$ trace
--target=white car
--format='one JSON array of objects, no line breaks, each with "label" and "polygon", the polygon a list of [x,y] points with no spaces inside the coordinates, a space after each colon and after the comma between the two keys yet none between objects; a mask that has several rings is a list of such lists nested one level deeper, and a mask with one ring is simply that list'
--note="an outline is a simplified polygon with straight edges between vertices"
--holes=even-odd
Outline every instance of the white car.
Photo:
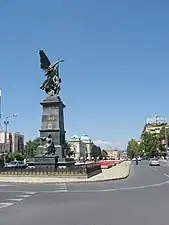
[{"label": "white car", "polygon": [[33,162],[27,162],[27,169],[35,169],[35,163]]},{"label": "white car", "polygon": [[11,161],[10,163],[6,163],[5,166],[5,168],[25,168],[28,166],[22,161]]},{"label": "white car", "polygon": [[151,160],[150,158],[149,165],[150,166],[160,166],[160,163],[158,159],[156,158],[152,158]]}]

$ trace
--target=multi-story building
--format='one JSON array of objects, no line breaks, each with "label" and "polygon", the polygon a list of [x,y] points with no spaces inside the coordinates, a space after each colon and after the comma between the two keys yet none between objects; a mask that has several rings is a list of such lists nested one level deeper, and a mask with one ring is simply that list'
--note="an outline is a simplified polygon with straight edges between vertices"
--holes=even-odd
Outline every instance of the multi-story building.
[{"label": "multi-story building", "polygon": [[120,151],[120,158],[127,158],[127,151]]},{"label": "multi-story building", "polygon": [[162,117],[154,116],[156,117],[147,118],[147,120],[142,132],[141,137],[145,132],[149,132],[153,134],[159,134],[162,128],[169,128],[169,125],[167,123],[166,118]]},{"label": "multi-story building", "polygon": [[70,139],[69,137],[68,143],[70,144],[71,148],[71,149],[74,153],[74,158],[77,160],[82,157],[87,159],[90,160],[91,160],[92,156],[92,149],[94,145],[93,141],[88,137],[89,136],[85,134],[80,137],[76,135],[73,135]]},{"label": "multi-story building", "polygon": [[72,153],[73,151],[73,156],[75,160],[79,160],[81,157],[85,158],[86,151],[86,147],[85,143],[82,142],[80,138],[81,137],[76,136],[78,135],[74,135],[70,138],[69,138],[68,142],[70,145]]},{"label": "multi-story building", "polygon": [[24,135],[18,132],[14,133],[12,133],[12,152],[15,153],[24,153]]},{"label": "multi-story building", "polygon": [[93,141],[91,140],[87,134],[85,134],[80,137],[80,138],[82,142],[86,145],[86,158],[89,160],[91,160],[92,156],[91,152],[92,154],[92,149],[94,145]]},{"label": "multi-story building", "polygon": [[12,133],[7,133],[6,136],[6,145],[5,142],[5,132],[0,132],[0,153],[2,154],[4,152],[4,148],[5,148],[7,152],[14,153],[23,153],[24,151],[24,135],[19,133],[20,132]]},{"label": "multi-story building", "polygon": [[120,153],[119,150],[115,149],[110,149],[112,150],[106,150],[107,153],[109,158],[112,159],[118,159],[120,157]]}]

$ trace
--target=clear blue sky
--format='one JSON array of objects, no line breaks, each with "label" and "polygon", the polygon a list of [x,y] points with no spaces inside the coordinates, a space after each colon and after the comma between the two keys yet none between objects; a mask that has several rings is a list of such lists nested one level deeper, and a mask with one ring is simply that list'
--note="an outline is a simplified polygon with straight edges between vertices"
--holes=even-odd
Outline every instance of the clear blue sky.
[{"label": "clear blue sky", "polygon": [[38,49],[43,48],[51,60],[55,61],[57,57],[64,58],[66,62],[61,65],[62,90],[61,91],[62,99],[66,105],[65,114],[65,127],[68,135],[87,133],[93,140],[108,141],[115,147],[124,148],[127,141],[132,137],[138,138],[145,121],[145,116],[157,115],[169,117],[169,105],[168,101],[169,89],[169,0],[107,0],[103,1],[95,0],[31,0],[27,1],[19,0],[0,0],[0,87],[3,91],[3,101],[2,108],[3,116],[18,113],[18,117],[11,120],[9,127],[10,131],[19,131],[24,132],[26,139],[37,137],[41,118],[41,107],[39,103],[44,97],[44,93],[38,88],[45,77],[39,66]]}]

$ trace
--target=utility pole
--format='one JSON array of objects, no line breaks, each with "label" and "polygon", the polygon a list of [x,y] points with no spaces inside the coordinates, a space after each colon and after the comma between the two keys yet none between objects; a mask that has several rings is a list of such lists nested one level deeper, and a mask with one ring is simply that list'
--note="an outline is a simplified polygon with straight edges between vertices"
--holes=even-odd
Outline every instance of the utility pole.
[{"label": "utility pole", "polygon": [[17,114],[12,114],[14,115],[8,116],[6,117],[4,122],[5,126],[5,140],[4,155],[4,166],[6,163],[6,154],[8,151],[8,149],[7,136],[8,130],[9,118],[12,117],[17,117]]},{"label": "utility pole", "polygon": [[0,129],[2,132],[2,120],[1,122],[2,118],[2,90],[0,88]]},{"label": "utility pole", "polygon": [[[166,152],[166,156],[167,156],[168,148],[168,141],[167,128],[167,119],[165,117],[165,144]],[[167,157],[166,157],[166,158],[167,158]]]},{"label": "utility pole", "polygon": [[7,145],[8,144],[7,141],[7,135],[9,120],[8,122],[8,118],[7,116],[4,122],[5,126],[5,141],[4,154],[4,166],[6,163],[6,153],[8,152]]}]

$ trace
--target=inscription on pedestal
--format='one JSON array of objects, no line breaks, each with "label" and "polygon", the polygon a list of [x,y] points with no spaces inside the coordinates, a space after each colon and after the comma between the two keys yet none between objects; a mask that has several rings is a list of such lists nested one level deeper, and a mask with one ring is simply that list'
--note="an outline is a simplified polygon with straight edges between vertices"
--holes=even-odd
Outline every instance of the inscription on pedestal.
[{"label": "inscription on pedestal", "polygon": [[42,118],[42,122],[51,121],[56,121],[57,120],[57,116],[52,116],[54,115],[49,116],[47,115],[43,115]]}]

